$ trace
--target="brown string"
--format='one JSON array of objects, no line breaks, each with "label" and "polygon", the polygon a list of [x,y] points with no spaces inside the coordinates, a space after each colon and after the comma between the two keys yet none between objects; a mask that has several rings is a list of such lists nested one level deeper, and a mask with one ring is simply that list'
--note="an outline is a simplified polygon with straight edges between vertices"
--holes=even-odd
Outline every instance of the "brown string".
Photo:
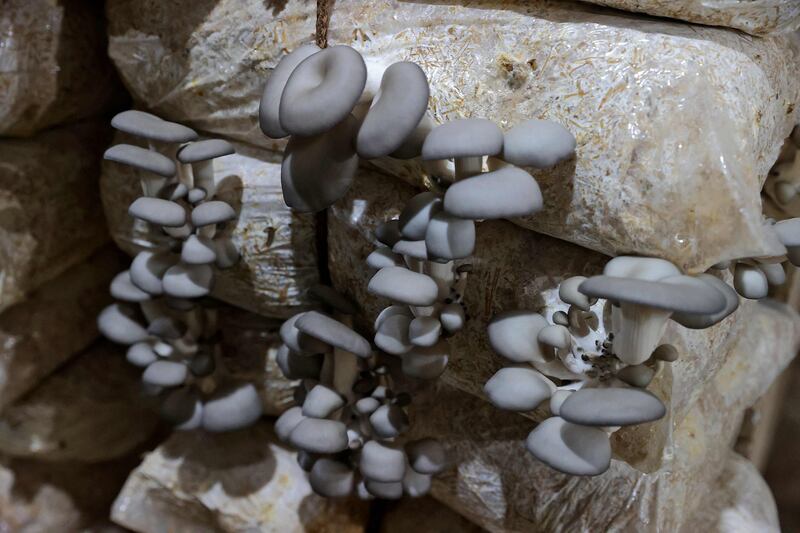
[{"label": "brown string", "polygon": [[328,30],[333,0],[317,0],[316,19],[316,44],[321,48],[326,48],[328,43]]}]

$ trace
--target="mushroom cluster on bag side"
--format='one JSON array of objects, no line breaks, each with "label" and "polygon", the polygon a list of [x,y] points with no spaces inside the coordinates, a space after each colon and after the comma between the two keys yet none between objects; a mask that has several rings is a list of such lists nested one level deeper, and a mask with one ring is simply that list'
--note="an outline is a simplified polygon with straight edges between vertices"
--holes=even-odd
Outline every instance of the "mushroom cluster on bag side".
[{"label": "mushroom cluster on bag side", "polygon": [[221,361],[221,347],[217,325],[217,311],[213,303],[203,300],[213,288],[214,267],[227,268],[238,262],[238,254],[224,225],[237,218],[235,211],[228,203],[216,198],[217,191],[213,170],[213,159],[235,153],[230,143],[220,139],[197,140],[197,134],[189,128],[140,111],[130,110],[118,114],[111,120],[114,128],[147,140],[147,148],[125,144],[112,145],[105,153],[105,159],[132,166],[142,171],[142,196],[129,205],[129,214],[147,224],[151,247],[137,254],[129,269],[117,275],[110,285],[111,296],[120,301],[104,309],[98,317],[99,330],[110,340],[128,346],[127,360],[143,369],[142,379],[148,392],[163,395],[162,416],[179,429],[203,428],[208,431],[229,431],[250,425],[262,415],[261,399],[251,383],[234,382],[226,373]]}]

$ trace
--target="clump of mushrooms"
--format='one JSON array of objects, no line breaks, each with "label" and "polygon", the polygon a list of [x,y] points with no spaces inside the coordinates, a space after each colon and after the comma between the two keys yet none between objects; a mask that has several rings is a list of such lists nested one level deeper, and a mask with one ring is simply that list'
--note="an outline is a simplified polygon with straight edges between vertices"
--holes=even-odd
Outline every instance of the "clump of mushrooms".
[{"label": "clump of mushrooms", "polygon": [[623,256],[609,260],[602,274],[588,278],[577,276],[564,279],[557,288],[542,292],[544,307],[541,312],[527,311],[506,312],[494,318],[488,328],[489,341],[494,350],[515,365],[500,369],[485,383],[484,392],[497,408],[523,412],[532,411],[546,402],[551,416],[535,427],[526,440],[526,447],[533,456],[556,470],[573,475],[599,475],[609,468],[611,457],[610,434],[625,426],[652,422],[665,416],[666,408],[658,397],[646,390],[661,366],[678,359],[678,351],[671,345],[660,343],[669,318],[691,328],[705,328],[720,322],[738,308],[738,297],[731,287],[713,275],[685,276],[671,262],[653,258]]},{"label": "clump of mushrooms", "polygon": [[200,140],[194,130],[144,112],[131,110],[117,114],[112,121],[114,128],[147,140],[148,148],[119,143],[106,151],[104,158],[142,170],[142,195],[129,206],[129,214],[148,225],[150,246],[137,254],[129,269],[117,275],[111,283],[110,292],[117,301],[102,311],[98,318],[99,329],[109,340],[128,346],[127,361],[143,369],[142,379],[148,392],[163,396],[162,415],[179,429],[203,428],[208,431],[229,431],[250,425],[262,415],[261,401],[253,384],[233,381],[221,362],[221,348],[216,306],[207,298],[213,286],[214,267],[228,268],[237,262],[238,254],[223,226],[237,217],[229,203],[216,198],[212,159],[234,153],[231,143],[218,139]]}]

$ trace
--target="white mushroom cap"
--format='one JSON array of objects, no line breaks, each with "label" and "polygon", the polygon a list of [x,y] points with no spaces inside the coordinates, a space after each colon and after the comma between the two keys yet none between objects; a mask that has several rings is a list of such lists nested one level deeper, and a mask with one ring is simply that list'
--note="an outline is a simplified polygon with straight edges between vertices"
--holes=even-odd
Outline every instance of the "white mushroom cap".
[{"label": "white mushroom cap", "polygon": [[132,308],[116,303],[110,305],[103,310],[98,317],[97,322],[98,328],[101,334],[113,342],[126,345],[129,345],[147,340],[149,335],[145,328],[134,319],[135,313]]},{"label": "white mushroom cap", "polygon": [[300,422],[307,418],[302,413],[302,408],[299,406],[294,406],[283,412],[276,420],[274,426],[275,433],[282,442],[287,442],[291,433]]},{"label": "white mushroom cap", "polygon": [[758,269],[763,272],[770,286],[771,285],[776,286],[784,284],[786,280],[786,274],[783,265],[780,263],[763,263],[759,262],[757,265]]},{"label": "white mushroom cap", "polygon": [[749,299],[761,299],[766,297],[769,289],[767,277],[762,270],[755,266],[740,262],[735,267],[733,280],[736,291],[742,296]]},{"label": "white mushroom cap", "polygon": [[426,229],[432,217],[442,209],[442,201],[440,197],[434,193],[426,191],[415,196],[408,201],[400,214],[398,221],[398,227],[403,239],[414,241],[425,239]]},{"label": "white mushroom cap", "polygon": [[540,314],[528,311],[514,311],[504,313],[493,319],[488,327],[488,333],[490,345],[497,353],[515,363],[520,363],[536,361],[545,362],[549,357],[549,350],[543,348],[538,341],[539,331],[549,325],[544,317]]},{"label": "white mushroom cap", "polygon": [[302,413],[304,417],[322,418],[326,418],[338,409],[344,406],[345,402],[343,398],[334,390],[322,384],[316,384],[308,393],[303,403]]},{"label": "white mushroom cap", "polygon": [[279,108],[279,119],[282,129],[294,135],[308,137],[318,135],[329,130],[344,120],[351,112],[360,98],[367,79],[367,70],[363,59],[359,53],[350,47],[341,45],[327,48],[311,55],[298,64],[289,76],[282,93]]},{"label": "white mushroom cap", "polygon": [[145,367],[159,359],[148,342],[137,342],[129,347],[126,353],[126,360],[133,365],[140,367]]},{"label": "white mushroom cap", "polygon": [[279,348],[276,355],[276,361],[283,374],[286,378],[291,380],[302,379],[319,379],[323,363],[321,355],[303,355],[296,353],[291,350],[283,343]]},{"label": "white mushroom cap", "polygon": [[458,181],[448,188],[444,198],[444,210],[451,215],[467,219],[491,219],[510,218],[531,215],[539,211],[543,205],[542,195],[537,182],[528,172],[515,167],[507,167]]},{"label": "white mushroom cap", "polygon": [[193,209],[191,215],[192,224],[196,227],[222,223],[232,220],[237,217],[233,208],[227,202],[216,200],[201,203]]},{"label": "white mushroom cap", "polygon": [[366,490],[372,495],[377,498],[386,499],[400,499],[403,494],[403,486],[402,482],[382,482],[372,479],[366,479],[365,484]]},{"label": "white mushroom cap", "polygon": [[666,414],[666,409],[662,402],[654,395],[647,391],[636,388],[583,388],[570,395],[560,407],[560,416],[570,422],[587,426],[622,426],[639,424],[660,419]]},{"label": "white mushroom cap", "polygon": [[136,303],[147,301],[152,298],[150,294],[138,288],[131,280],[130,271],[126,270],[116,275],[112,281],[110,287],[110,292],[112,297],[119,300]]},{"label": "white mushroom cap", "polygon": [[159,360],[147,366],[142,376],[143,382],[150,385],[165,387],[177,386],[182,384],[185,380],[187,375],[187,367],[182,363],[173,361]]},{"label": "white mushroom cap", "polygon": [[399,219],[393,219],[380,223],[375,229],[375,238],[381,243],[391,248],[394,246],[396,242],[402,239],[399,227]]},{"label": "white mushroom cap", "polygon": [[739,297],[735,290],[722,280],[710,274],[701,274],[696,277],[707,283],[719,291],[725,299],[726,303],[725,307],[717,313],[704,315],[676,312],[671,315],[671,319],[688,328],[693,329],[704,329],[720,322],[735,311],[739,305]]},{"label": "white mushroom cap", "polygon": [[442,327],[438,319],[430,316],[417,317],[410,321],[408,331],[408,338],[412,345],[425,347],[435,345],[440,336]]},{"label": "white mushroom cap", "polygon": [[170,253],[163,253],[147,250],[138,253],[131,264],[129,271],[132,283],[142,290],[153,295],[159,295],[163,294],[163,284],[162,279],[166,271],[178,261],[178,256]]},{"label": "white mushroom cap", "polygon": [[432,257],[451,260],[469,257],[474,251],[476,235],[475,230],[475,224],[473,220],[456,217],[443,212],[434,215],[428,223],[425,235],[425,242],[428,254]]},{"label": "white mushroom cap", "polygon": [[374,412],[381,404],[376,398],[370,397],[365,397],[358,400],[355,404],[355,410],[358,414],[363,415],[368,415]]},{"label": "white mushroom cap", "polygon": [[125,144],[117,144],[106,150],[103,157],[106,160],[122,163],[143,170],[168,178],[174,176],[176,172],[176,167],[173,161],[160,153],[133,145]]},{"label": "white mushroom cap", "polygon": [[392,251],[396,254],[424,261],[428,260],[428,254],[425,240],[411,241],[402,239],[397,241],[393,247]]},{"label": "white mushroom cap", "polygon": [[181,249],[181,262],[188,264],[207,264],[214,263],[216,259],[216,249],[212,240],[205,237],[192,234],[185,240]]},{"label": "white mushroom cap", "polygon": [[571,395],[573,391],[564,389],[558,389],[551,396],[549,405],[551,413],[555,416],[558,416],[560,412],[560,408],[564,401]]},{"label": "white mushroom cap", "polygon": [[433,129],[426,138],[422,148],[422,159],[427,160],[472,157],[478,157],[495,155],[501,152],[503,145],[503,134],[499,127],[490,120],[476,118],[449,121]]},{"label": "white mushroom cap", "polygon": [[179,298],[197,298],[205,296],[209,294],[213,284],[213,272],[210,266],[206,265],[196,265],[179,263],[169,268],[165,273],[162,280],[165,293],[171,296]]},{"label": "white mushroom cap", "polygon": [[392,249],[386,246],[379,246],[377,249],[370,253],[366,260],[367,266],[374,269],[379,269],[391,266],[402,266],[402,261],[400,257],[392,251]]},{"label": "white mushroom cap", "polygon": [[222,139],[208,139],[205,140],[193,142],[182,147],[177,153],[177,159],[182,163],[187,164],[210,160],[211,159],[235,153],[235,149],[229,142]]},{"label": "white mushroom cap", "polygon": [[607,262],[604,268],[603,274],[607,276],[657,281],[667,277],[680,275],[681,271],[671,262],[658,258],[631,256],[620,256],[614,258]]},{"label": "white mushroom cap", "polygon": [[283,57],[272,71],[264,87],[259,107],[259,124],[262,131],[266,136],[275,139],[285,137],[290,134],[280,125],[279,115],[280,101],[286,84],[291,74],[302,61],[311,55],[316,53],[321,49],[313,44],[304,44]]},{"label": "white mushroom cap", "polygon": [[332,498],[349,496],[354,487],[354,473],[352,469],[343,463],[326,457],[322,457],[316,461],[310,471],[309,480],[312,489],[318,494],[322,496]]},{"label": "white mushroom cap", "polygon": [[299,331],[317,339],[329,345],[351,353],[363,358],[369,357],[372,352],[369,342],[347,326],[334,319],[316,311],[310,311],[303,314],[297,319],[295,326]]},{"label": "white mushroom cap", "polygon": [[391,65],[384,71],[379,90],[362,124],[357,137],[357,149],[359,156],[366,159],[387,156],[402,146],[405,139],[413,133],[425,113],[428,103],[429,91],[428,82],[424,72],[417,64],[410,62],[399,62]]},{"label": "white mushroom cap", "polygon": [[203,411],[202,426],[206,431],[215,432],[231,431],[249,426],[259,419],[263,412],[261,400],[255,387],[249,383],[226,387],[219,390],[205,403]]},{"label": "white mushroom cap", "polygon": [[410,377],[421,379],[434,379],[441,375],[447,365],[449,354],[449,345],[444,339],[440,339],[438,343],[431,347],[414,347],[408,352],[401,356],[402,362],[401,368],[404,374]]},{"label": "white mushroom cap", "polygon": [[534,409],[545,400],[549,399],[556,386],[537,371],[529,368],[515,367],[507,367],[499,370],[487,381],[484,387],[484,391],[493,405],[499,408],[514,411],[530,411]]},{"label": "white mushroom cap", "polygon": [[540,330],[537,336],[539,342],[562,350],[570,348],[572,340],[572,337],[568,328],[561,325],[556,324],[554,325],[549,325]]},{"label": "white mushroom cap", "polygon": [[526,448],[536,459],[561,472],[572,475],[597,475],[606,471],[610,465],[611,455],[611,448],[608,435],[601,429],[572,424],[559,417],[551,417],[540,423],[528,436],[526,440]]},{"label": "white mushroom cap", "polygon": [[578,288],[582,282],[586,280],[587,278],[583,276],[574,276],[564,280],[560,283],[558,288],[559,298],[565,303],[575,306],[584,311],[589,311],[594,302],[588,298],[583,294],[579,292]]},{"label": "white mushroom cap", "polygon": [[161,406],[160,412],[163,419],[172,424],[179,430],[190,430],[199,428],[202,420],[203,405],[197,393],[190,389],[178,389],[171,392],[165,399]]},{"label": "white mushroom cap", "polygon": [[408,456],[409,466],[415,471],[424,474],[435,475],[443,471],[447,466],[447,458],[445,450],[440,442],[431,438],[425,438],[409,442],[404,446]]},{"label": "white mushroom cap", "polygon": [[326,208],[344,196],[350,187],[358,165],[358,157],[351,145],[359,124],[352,116],[348,116],[329,131],[323,134],[311,137],[303,137],[293,136],[287,145],[281,167],[281,179],[284,201],[292,209],[302,212],[315,212]]},{"label": "white mushroom cap", "polygon": [[407,495],[413,498],[424,496],[430,492],[432,480],[430,475],[418,473],[412,469],[408,468],[404,476],[402,483],[404,491]]},{"label": "white mushroom cap", "polygon": [[306,418],[297,424],[290,434],[289,443],[295,447],[311,453],[331,454],[347,450],[349,442],[346,425],[341,422],[325,419]]},{"label": "white mushroom cap", "polygon": [[320,284],[315,284],[307,291],[311,296],[320,301],[337,312],[346,315],[354,315],[358,312],[359,308],[358,304],[345,295],[328,286]]},{"label": "white mushroom cap", "polygon": [[361,452],[359,467],[363,475],[369,479],[381,482],[400,482],[403,478],[406,468],[406,459],[405,454],[402,449],[394,448],[374,440],[371,440],[365,444]]},{"label": "white mushroom cap", "polygon": [[[187,189],[186,195],[187,199],[190,203],[195,204],[205,199],[208,195],[207,191],[201,188],[195,187],[191,189]],[[178,187],[183,186],[185,189],[186,185],[182,184],[177,184]],[[178,198],[170,198],[169,199],[175,200]]]},{"label": "white mushroom cap", "polygon": [[325,353],[330,351],[330,346],[319,340],[302,332],[296,328],[296,322],[306,313],[299,313],[286,320],[281,326],[279,332],[282,340],[291,351],[303,355],[307,355],[317,353]]},{"label": "white mushroom cap", "polygon": [[409,427],[408,417],[403,409],[396,405],[383,405],[379,407],[370,415],[369,420],[375,434],[378,438],[385,439],[394,438],[407,431]]},{"label": "white mushroom cap", "polygon": [[177,203],[167,200],[151,197],[139,197],[129,207],[128,212],[131,216],[141,219],[153,224],[170,227],[179,227],[184,225],[186,221],[186,212],[183,206]]},{"label": "white mushroom cap", "polygon": [[466,318],[464,309],[459,303],[451,303],[442,307],[440,312],[439,319],[445,331],[451,334],[458,332],[465,326]]},{"label": "white mushroom cap", "polygon": [[787,249],[787,257],[792,264],[796,266],[800,266],[800,218],[793,218],[791,219],[783,220],[776,223],[773,227],[780,241]]},{"label": "white mushroom cap", "polygon": [[374,338],[375,345],[385,352],[394,355],[401,355],[409,351],[413,346],[409,339],[409,330],[412,318],[404,314],[395,314],[384,319],[376,331]]},{"label": "white mushroom cap", "polygon": [[177,123],[166,121],[152,114],[136,110],[127,110],[114,116],[111,122],[112,127],[118,130],[151,140],[172,143],[183,143],[196,140],[198,136],[194,130]]},{"label": "white mushroom cap", "polygon": [[412,313],[408,306],[402,305],[393,305],[383,309],[376,318],[374,322],[374,329],[378,330],[385,319],[395,315],[400,314],[410,317],[413,317]]},{"label": "white mushroom cap", "polygon": [[515,126],[504,135],[503,151],[499,156],[504,160],[517,166],[529,166],[537,168],[547,168],[574,156],[576,144],[574,136],[560,124],[552,121],[544,120],[528,120]]},{"label": "white mushroom cap", "polygon": [[438,287],[435,281],[427,275],[419,273],[400,267],[388,267],[380,270],[369,280],[368,291],[372,294],[388,298],[393,301],[415,306],[430,306],[435,302],[438,295]]}]

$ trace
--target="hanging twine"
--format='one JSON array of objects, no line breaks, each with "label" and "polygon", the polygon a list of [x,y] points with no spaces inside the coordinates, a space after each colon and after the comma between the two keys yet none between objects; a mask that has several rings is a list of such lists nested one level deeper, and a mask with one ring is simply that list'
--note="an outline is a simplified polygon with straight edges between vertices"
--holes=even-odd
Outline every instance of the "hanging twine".
[{"label": "hanging twine", "polygon": [[330,19],[331,6],[334,0],[317,0],[316,17],[316,44],[321,48],[326,48],[328,39],[328,30]]}]

